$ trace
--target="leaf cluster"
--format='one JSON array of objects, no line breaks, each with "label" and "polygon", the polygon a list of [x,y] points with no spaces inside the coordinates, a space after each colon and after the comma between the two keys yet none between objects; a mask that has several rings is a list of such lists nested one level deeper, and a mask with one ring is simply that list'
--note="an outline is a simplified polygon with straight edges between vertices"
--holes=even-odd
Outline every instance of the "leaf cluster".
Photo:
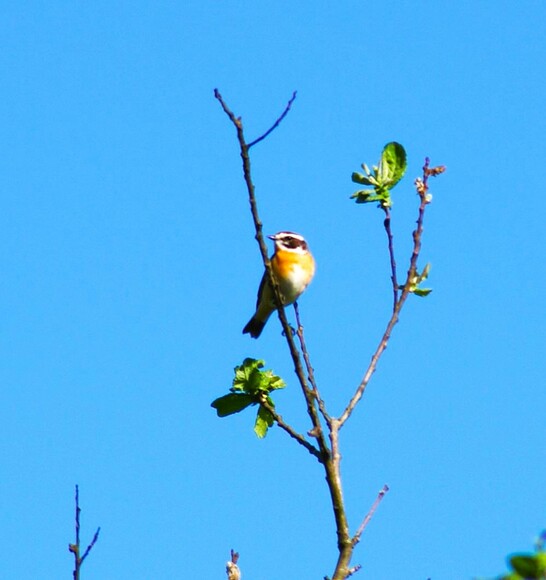
[{"label": "leaf cluster", "polygon": [[284,388],[286,384],[282,378],[276,375],[270,370],[262,370],[266,361],[249,358],[245,358],[242,364],[235,367],[233,382],[229,393],[214,400],[210,405],[216,409],[218,417],[225,417],[240,412],[250,406],[259,405],[254,427],[254,431],[258,437],[263,438],[267,434],[268,428],[274,424],[274,417],[271,411],[276,407],[270,395],[272,391]]},{"label": "leaf cluster", "polygon": [[361,164],[365,174],[354,172],[352,175],[352,182],[369,186],[373,188],[356,191],[351,197],[356,199],[356,203],[365,203],[378,202],[380,207],[389,209],[392,205],[390,191],[402,178],[405,173],[407,165],[406,153],[404,147],[400,144],[396,142],[389,142],[384,148],[379,162],[377,166],[372,166],[372,172],[366,164]]}]

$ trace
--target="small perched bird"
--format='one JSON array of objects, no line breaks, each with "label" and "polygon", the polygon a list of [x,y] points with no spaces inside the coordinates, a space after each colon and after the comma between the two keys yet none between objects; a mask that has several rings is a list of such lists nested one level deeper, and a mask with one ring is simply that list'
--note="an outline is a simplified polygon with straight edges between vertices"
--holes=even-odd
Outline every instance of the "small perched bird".
[{"label": "small perched bird", "polygon": [[[315,263],[306,241],[300,234],[284,231],[267,237],[275,241],[275,252],[271,259],[271,266],[280,287],[283,305],[288,305],[294,303],[310,283],[315,273]],[[275,309],[274,295],[266,271],[260,283],[257,300],[256,312],[244,328],[242,333],[248,333],[254,338],[258,338],[271,314]]]}]

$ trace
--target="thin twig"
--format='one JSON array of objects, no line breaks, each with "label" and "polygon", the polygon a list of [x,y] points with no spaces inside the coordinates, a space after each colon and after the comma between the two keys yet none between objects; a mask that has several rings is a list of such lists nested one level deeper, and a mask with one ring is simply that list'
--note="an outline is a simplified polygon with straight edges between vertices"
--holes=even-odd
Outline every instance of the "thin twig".
[{"label": "thin twig", "polygon": [[80,561],[80,565],[84,563],[83,562],[86,558],[98,539],[101,527],[98,527],[95,533],[91,542],[86,549]]},{"label": "thin twig", "polygon": [[69,551],[74,554],[75,561],[73,575],[73,580],[79,580],[80,576],[80,571],[84,561],[97,541],[100,533],[100,527],[97,529],[91,542],[87,547],[82,557],[80,557],[80,517],[81,509],[79,506],[79,488],[77,484],[75,487],[75,531],[76,539],[75,544],[69,544]]},{"label": "thin twig", "polygon": [[250,171],[250,160],[248,154],[248,147],[246,144],[243,131],[242,121],[240,117],[236,118],[233,112],[228,108],[219,91],[215,88],[214,93],[215,97],[220,103],[224,111],[234,125],[236,129],[241,152],[240,152],[243,163],[243,170],[245,182],[249,193],[249,201],[252,215],[256,230],[256,239],[259,245],[261,256],[267,271],[271,270],[270,269],[267,246],[263,237],[262,228],[262,223],[259,216],[254,194],[254,186],[252,182]]},{"label": "thin twig", "polygon": [[398,301],[399,289],[397,278],[397,271],[394,250],[393,234],[391,228],[391,216],[389,207],[383,207],[385,214],[384,226],[388,239],[388,247],[391,269],[391,277],[393,289],[393,312],[396,308],[396,305]]},{"label": "thin twig", "polygon": [[283,420],[282,416],[278,414],[274,408],[265,399],[261,404],[268,410],[279,427],[284,430],[287,434],[308,450],[311,454],[319,460],[319,462],[323,462],[322,456],[319,450],[313,445],[301,434],[297,432],[288,424]]},{"label": "thin twig", "polygon": [[249,149],[267,137],[273,130],[277,128],[284,118],[288,113],[297,95],[297,91],[294,91],[283,112],[268,131],[267,131],[262,135],[247,145],[248,150]]},{"label": "thin twig", "polygon": [[319,392],[317,384],[314,375],[314,370],[311,364],[308,350],[305,342],[303,325],[301,323],[299,315],[299,308],[297,301],[293,303],[297,326],[297,333],[300,343],[301,350],[308,373],[308,378],[310,383],[320,411],[328,425],[330,421],[330,417],[326,410],[324,402]]},{"label": "thin twig", "polygon": [[79,487],[77,484],[75,487],[75,516],[76,538],[76,544],[79,548],[80,542],[80,517],[81,509],[79,506]]},{"label": "thin twig", "polygon": [[380,503],[385,495],[389,490],[389,486],[385,484],[378,494],[378,495],[357,531],[352,540],[353,546],[357,544],[360,540],[362,534],[369,523]]},{"label": "thin twig", "polygon": [[380,358],[387,346],[391,333],[399,318],[399,312],[407,297],[409,290],[404,290],[387,325],[386,329],[366,371],[363,378],[357,388],[353,396],[339,419],[340,427],[345,423],[362,397],[371,377],[375,371]]}]

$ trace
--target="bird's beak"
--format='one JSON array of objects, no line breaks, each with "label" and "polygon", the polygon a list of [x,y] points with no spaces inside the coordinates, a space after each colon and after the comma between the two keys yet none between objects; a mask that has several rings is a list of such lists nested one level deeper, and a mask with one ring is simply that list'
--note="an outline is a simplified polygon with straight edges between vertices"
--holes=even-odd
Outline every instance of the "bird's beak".
[{"label": "bird's beak", "polygon": [[276,236],[274,235],[267,235],[267,239],[268,238],[272,240],[276,240]]}]

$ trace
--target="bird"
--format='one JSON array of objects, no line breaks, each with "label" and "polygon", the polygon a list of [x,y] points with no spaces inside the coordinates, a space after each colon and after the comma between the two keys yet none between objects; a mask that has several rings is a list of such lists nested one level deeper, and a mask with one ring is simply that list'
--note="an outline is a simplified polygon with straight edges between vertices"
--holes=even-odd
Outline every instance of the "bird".
[{"label": "bird", "polygon": [[[273,241],[275,250],[271,260],[271,268],[279,284],[282,301],[283,305],[289,305],[295,302],[305,290],[313,278],[315,271],[315,262],[307,243],[302,235],[288,231],[281,231],[274,235],[266,236]],[[253,338],[258,338],[271,314],[276,309],[274,299],[273,290],[266,270],[263,276],[259,287],[255,313],[243,329],[243,334],[249,334]]]}]

